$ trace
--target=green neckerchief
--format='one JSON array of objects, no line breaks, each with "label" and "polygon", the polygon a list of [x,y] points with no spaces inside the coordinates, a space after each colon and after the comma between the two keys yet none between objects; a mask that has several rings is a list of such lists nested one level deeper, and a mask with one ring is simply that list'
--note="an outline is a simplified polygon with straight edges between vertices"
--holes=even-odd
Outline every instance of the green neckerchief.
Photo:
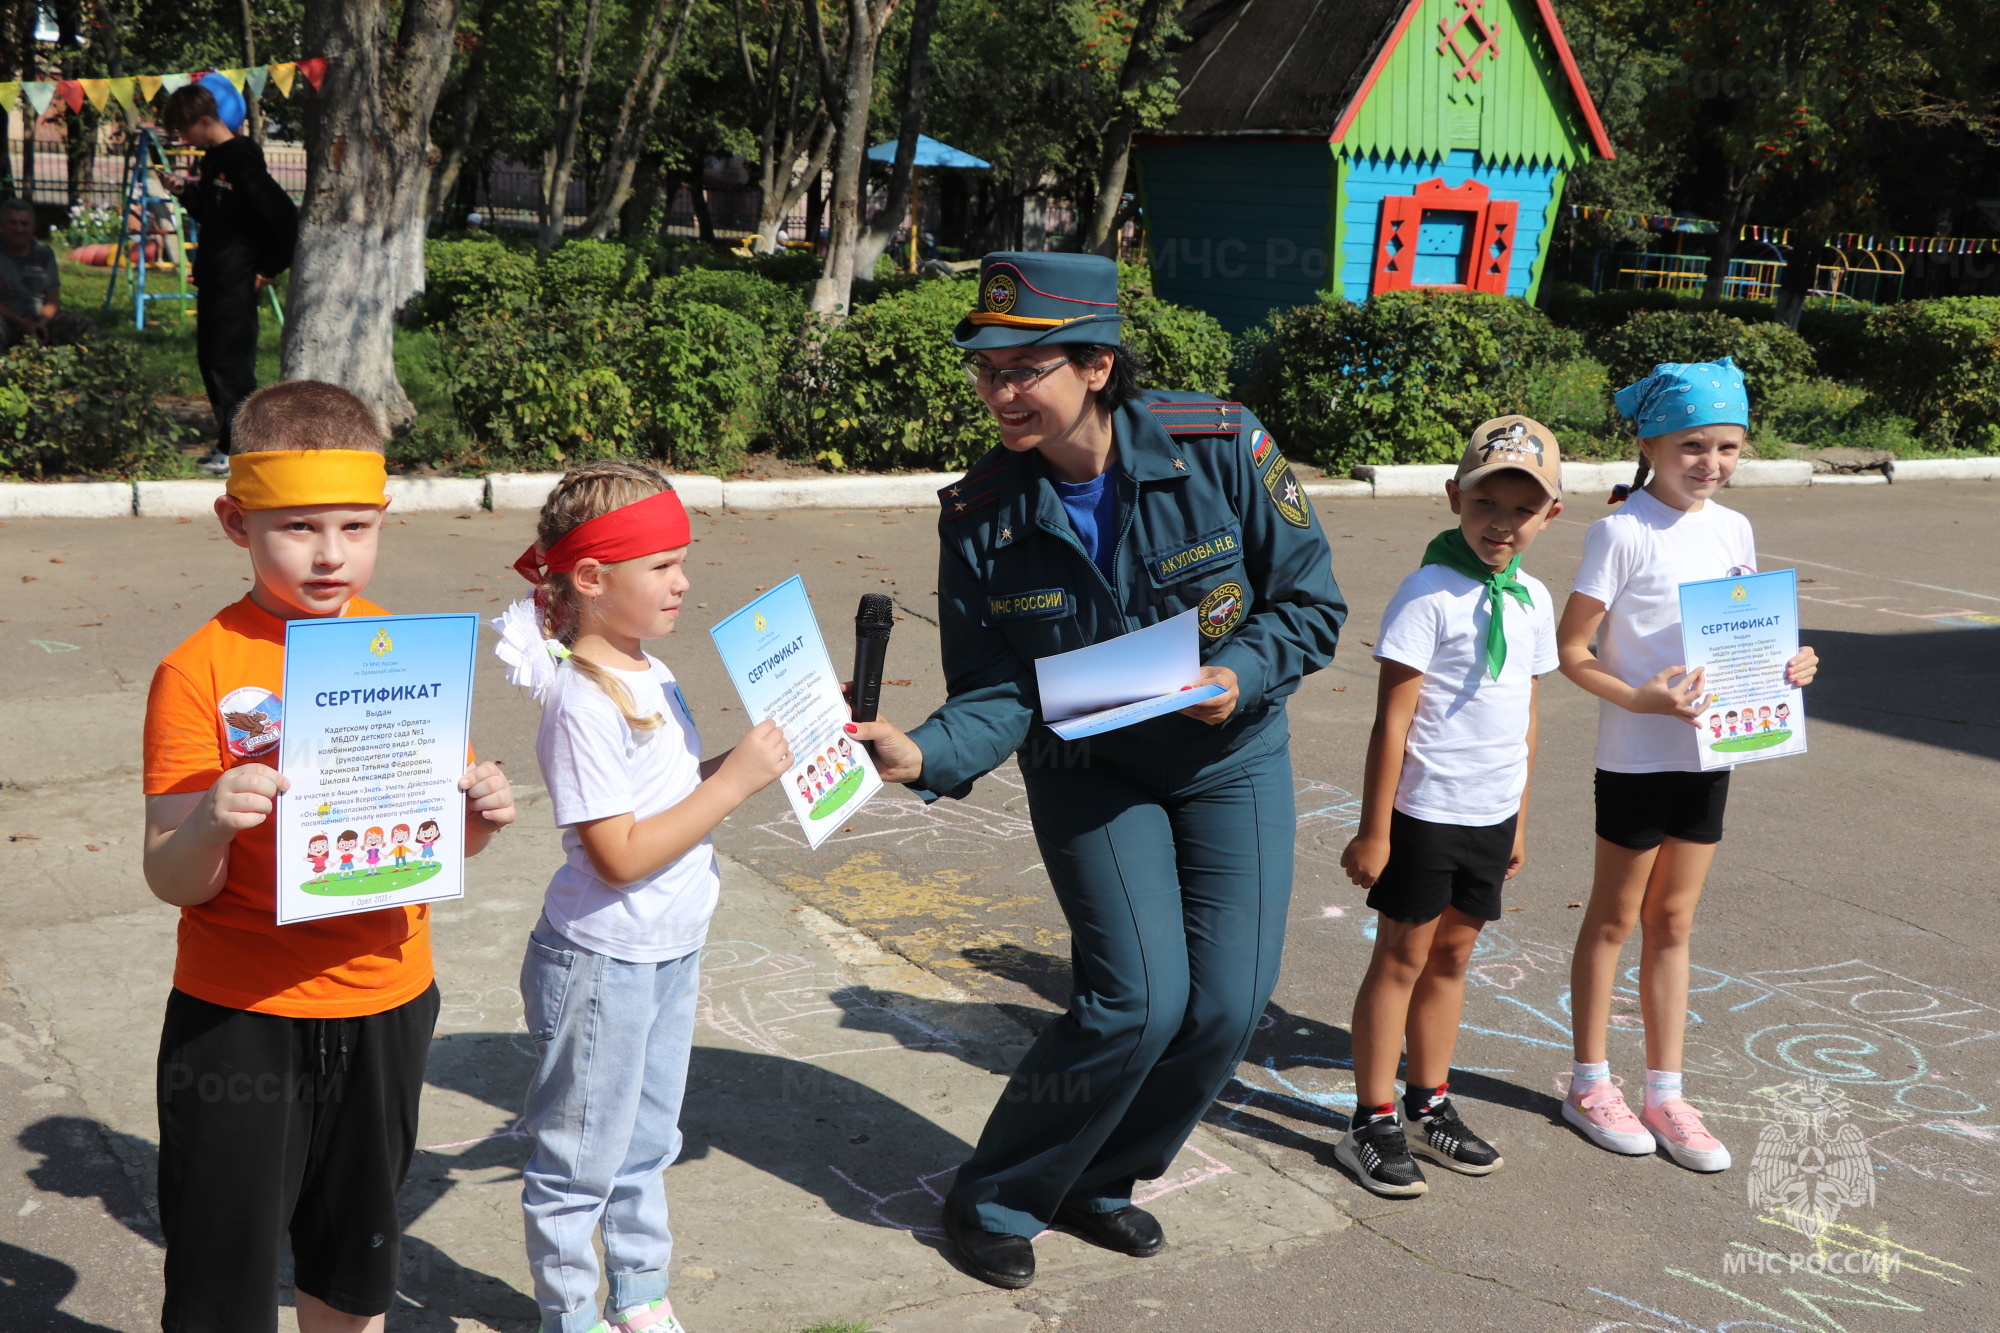
[{"label": "green neckerchief", "polygon": [[1503,594],[1526,606],[1532,606],[1531,593],[1515,576],[1521,561],[1519,555],[1497,572],[1477,555],[1458,527],[1443,531],[1430,542],[1423,556],[1422,565],[1442,565],[1462,574],[1486,588],[1490,602],[1490,616],[1486,634],[1485,655],[1490,677],[1498,679],[1506,661],[1507,649],[1503,625]]}]

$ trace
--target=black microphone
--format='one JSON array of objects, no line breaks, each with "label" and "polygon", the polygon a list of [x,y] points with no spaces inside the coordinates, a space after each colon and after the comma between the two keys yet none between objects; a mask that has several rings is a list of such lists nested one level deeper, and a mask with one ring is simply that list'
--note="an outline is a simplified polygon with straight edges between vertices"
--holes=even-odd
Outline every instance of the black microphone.
[{"label": "black microphone", "polygon": [[883,594],[872,593],[861,596],[855,619],[855,653],[852,680],[852,717],[855,722],[875,721],[877,717],[886,651],[894,620],[892,597]]}]

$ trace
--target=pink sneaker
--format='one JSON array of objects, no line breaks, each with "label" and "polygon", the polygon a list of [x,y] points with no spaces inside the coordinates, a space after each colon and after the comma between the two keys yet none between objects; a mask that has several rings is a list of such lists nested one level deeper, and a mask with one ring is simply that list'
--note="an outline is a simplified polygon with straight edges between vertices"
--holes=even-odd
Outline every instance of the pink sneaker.
[{"label": "pink sneaker", "polygon": [[653,1333],[685,1333],[684,1327],[675,1316],[669,1301],[664,1298],[644,1306],[628,1308],[604,1322],[610,1333],[638,1333],[642,1330],[649,1330]]},{"label": "pink sneaker", "polygon": [[1672,1097],[1657,1107],[1645,1110],[1640,1119],[1653,1138],[1681,1166],[1697,1172],[1720,1172],[1732,1165],[1729,1150],[1706,1130],[1699,1112],[1683,1100]]},{"label": "pink sneaker", "polygon": [[1656,1149],[1654,1137],[1631,1111],[1615,1083],[1607,1078],[1584,1085],[1580,1099],[1574,1092],[1563,1101],[1562,1116],[1596,1145],[1609,1151],[1631,1155],[1651,1155]]}]

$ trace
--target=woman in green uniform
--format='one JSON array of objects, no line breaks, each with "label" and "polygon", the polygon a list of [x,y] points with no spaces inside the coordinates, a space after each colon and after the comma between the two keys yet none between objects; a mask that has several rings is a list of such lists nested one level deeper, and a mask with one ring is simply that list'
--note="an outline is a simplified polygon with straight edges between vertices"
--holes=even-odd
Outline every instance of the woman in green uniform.
[{"label": "woman in green uniform", "polygon": [[[1068,1011],[1041,1034],[1012,1077],[945,1205],[945,1224],[960,1257],[975,1275],[1002,1288],[1027,1286],[1035,1269],[1030,1237],[1056,1223],[1125,1254],[1152,1255],[1166,1243],[1156,1220],[1130,1202],[1135,1181],[1161,1176],[1244,1055],[1277,977],[1292,880],[1295,816],[1284,699],[1333,657],[1345,610],[1322,529],[1276,444],[1247,410],[1205,395],[1139,391],[1132,357],[1120,344],[1116,264],[1096,255],[993,253],[983,261],[978,305],[953,335],[1001,442],[941,496],[939,602],[947,702],[909,734],[882,720],[850,727],[873,746],[885,779],[906,782],[927,800],[967,795],[975,779],[1018,754],[1043,863],[1072,931],[1073,996]],[[1198,611],[1203,682],[1224,687],[1221,696],[1176,713],[1070,744],[1040,724],[1035,659],[1120,636],[1191,609]]]}]

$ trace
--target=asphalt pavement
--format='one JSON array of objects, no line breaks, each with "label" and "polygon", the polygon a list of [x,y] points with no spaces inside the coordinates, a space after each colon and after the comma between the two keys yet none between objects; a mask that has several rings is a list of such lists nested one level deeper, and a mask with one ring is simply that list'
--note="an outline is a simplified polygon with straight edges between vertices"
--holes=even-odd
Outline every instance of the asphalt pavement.
[{"label": "asphalt pavement", "polygon": [[[1934,484],[1729,493],[1755,524],[1764,569],[1795,565],[1821,680],[1807,693],[1811,754],[1742,768],[1733,784],[1729,830],[1697,920],[1687,1088],[1738,1163],[1715,1177],[1597,1151],[1560,1122],[1557,1103],[1568,1068],[1567,963],[1591,866],[1590,763],[1596,703],[1557,677],[1546,682],[1527,864],[1476,958],[1453,1085],[1464,1115],[1508,1160],[1485,1180],[1434,1171],[1427,1197],[1394,1204],[1367,1195],[1331,1159],[1352,1099],[1346,1024],[1373,923],[1336,861],[1353,827],[1376,674],[1367,652],[1387,596],[1449,516],[1441,501],[1320,502],[1351,614],[1337,663],[1307,681],[1291,705],[1300,853],[1285,971],[1263,1030],[1207,1125],[1150,1195],[1174,1243],[1156,1260],[1124,1260],[1062,1235],[1042,1240],[1044,1279],[1026,1293],[989,1292],[942,1257],[934,1206],[1023,1045],[1067,998],[1068,938],[1041,871],[1018,774],[1003,767],[960,803],[885,792],[812,852],[773,791],[752,800],[717,833],[728,887],[709,956],[684,1159],[667,1173],[678,1235],[674,1296],[692,1333],[759,1333],[852,1319],[883,1330],[1347,1330],[1409,1324],[1518,1330],[1771,1329],[1856,1333],[2000,1328],[2000,981],[1996,976],[2000,635],[2000,485]],[[158,1234],[151,1213],[151,1059],[171,958],[173,913],[150,899],[138,874],[137,732],[155,661],[247,585],[245,558],[204,522],[37,520],[0,528],[0,1188],[0,1329],[138,1330],[157,1326]],[[473,864],[467,900],[440,908],[436,942],[446,1002],[424,1107],[425,1144],[405,1199],[411,1244],[393,1329],[530,1329],[516,1197],[524,1144],[512,1127],[529,1058],[513,984],[523,938],[557,852],[533,762],[534,710],[487,660],[480,670],[474,739],[523,789],[525,820]],[[678,673],[712,753],[745,726],[704,630],[761,589],[803,573],[839,662],[860,592],[897,598],[883,714],[911,725],[937,704],[934,510],[696,514],[692,590],[677,635],[653,647]],[[497,611],[525,587],[508,566],[533,534],[530,514],[392,517],[371,598],[396,611]],[[1849,1186],[1836,1218],[1812,1236],[1752,1204],[1751,1191],[1831,1189],[1810,1150],[1865,1163],[1872,1191]],[[1526,565],[1562,597],[1601,499],[1585,496],[1541,538]],[[1614,1016],[1613,1071],[1637,1075],[1642,1045],[1635,997]]]}]

